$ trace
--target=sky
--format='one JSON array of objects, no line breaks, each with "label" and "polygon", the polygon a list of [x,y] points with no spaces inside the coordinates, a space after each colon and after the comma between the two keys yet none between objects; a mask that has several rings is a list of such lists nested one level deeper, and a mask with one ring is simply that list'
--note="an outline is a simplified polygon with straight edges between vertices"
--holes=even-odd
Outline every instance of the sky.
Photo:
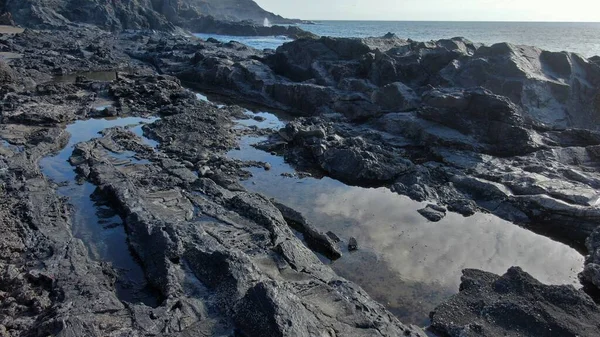
[{"label": "sky", "polygon": [[288,18],[297,18],[309,20],[376,20],[437,21],[556,21],[579,22],[600,22],[600,0],[254,0],[265,9]]}]

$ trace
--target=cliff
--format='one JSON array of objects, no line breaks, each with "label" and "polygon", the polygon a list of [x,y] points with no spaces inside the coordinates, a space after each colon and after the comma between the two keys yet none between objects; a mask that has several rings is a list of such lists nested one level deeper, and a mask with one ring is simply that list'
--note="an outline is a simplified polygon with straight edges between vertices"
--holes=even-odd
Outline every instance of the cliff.
[{"label": "cliff", "polygon": [[273,23],[291,23],[299,21],[287,19],[264,10],[252,0],[229,0],[225,1],[211,0],[0,0],[0,13],[10,12],[16,23],[23,26],[37,28],[46,28],[59,27],[69,23],[84,23],[96,25],[104,29],[117,31],[125,29],[152,29],[173,31],[178,27],[193,30],[199,19],[211,16],[219,20],[228,21],[244,21],[260,25],[267,19]]},{"label": "cliff", "polygon": [[287,19],[273,13],[267,11],[262,8],[253,0],[187,0],[193,5],[200,9],[201,12],[212,16],[218,19],[228,21],[238,21],[249,20],[259,24],[263,23],[265,18],[269,20],[271,23],[282,24],[297,22],[299,21]]}]

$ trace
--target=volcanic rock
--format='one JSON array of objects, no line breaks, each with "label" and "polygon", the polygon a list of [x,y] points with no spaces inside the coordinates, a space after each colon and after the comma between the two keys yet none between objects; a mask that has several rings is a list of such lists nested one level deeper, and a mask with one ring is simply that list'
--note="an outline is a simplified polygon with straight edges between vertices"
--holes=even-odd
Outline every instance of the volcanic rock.
[{"label": "volcanic rock", "polygon": [[589,296],[571,286],[556,286],[544,285],[517,267],[512,267],[505,275],[500,276],[477,270],[464,270],[463,274],[460,293],[436,308],[431,314],[432,323],[431,328],[435,331],[452,337],[469,336],[594,336],[600,333],[597,321],[600,317],[599,309]]}]

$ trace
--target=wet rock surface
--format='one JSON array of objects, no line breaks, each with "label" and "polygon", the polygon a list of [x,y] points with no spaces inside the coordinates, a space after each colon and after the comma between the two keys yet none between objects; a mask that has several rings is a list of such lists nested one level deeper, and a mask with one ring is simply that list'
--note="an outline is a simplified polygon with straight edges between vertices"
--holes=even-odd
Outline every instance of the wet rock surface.
[{"label": "wet rock surface", "polygon": [[[486,47],[460,38],[421,43],[389,36],[382,38],[360,39],[302,39],[284,45],[274,52],[257,52],[235,44],[225,45],[219,57],[212,57],[211,47],[203,46],[201,58],[189,44],[178,49],[178,58],[191,59],[191,67],[163,52],[159,53],[159,67],[204,89],[219,88],[238,98],[242,98],[302,116],[319,116],[295,119],[258,147],[267,151],[283,153],[287,161],[306,171],[317,171],[348,183],[364,186],[384,186],[419,201],[430,201],[467,216],[479,211],[487,211],[581,249],[585,240],[597,226],[599,216],[595,148],[598,144],[596,123],[600,68],[592,61],[571,53],[551,53],[532,47],[503,44]],[[142,59],[152,58],[152,53],[137,50],[134,57]],[[593,275],[593,262],[583,275]],[[442,212],[435,212],[435,219],[441,218]]]},{"label": "wet rock surface", "polygon": [[442,207],[435,205],[431,204],[426,207],[417,211],[424,217],[430,221],[435,222],[437,222],[441,220],[445,217],[446,213],[446,209]]},{"label": "wet rock surface", "polygon": [[[143,146],[135,136],[122,129],[108,129],[100,139],[77,145],[72,162],[78,163],[78,169],[113,200],[125,219],[130,244],[143,265],[152,283],[166,300],[162,305],[168,308],[179,304],[184,312],[193,312],[202,307],[207,308],[187,318],[188,326],[182,327],[180,331],[190,333],[200,325],[207,329],[205,315],[211,318],[212,335],[223,327],[233,327],[248,336],[313,335],[321,331],[352,335],[423,335],[418,329],[405,326],[357,287],[338,277],[315,256],[292,232],[282,213],[267,198],[241,190],[223,188],[210,178],[198,178],[171,152],[171,159],[160,151],[137,151],[138,157],[150,160],[148,164],[115,165],[106,144],[111,144],[110,151],[115,152],[136,150]],[[204,120],[165,118],[156,126],[163,131],[168,126],[174,136],[184,137],[214,123],[203,113]],[[186,277],[196,278],[195,282],[208,289],[205,297],[191,298],[184,295],[190,291],[186,283]],[[187,123],[193,130],[180,129],[181,123]],[[182,273],[184,268],[189,268],[189,274]],[[213,134],[205,134],[205,138],[213,138]],[[212,317],[210,311],[221,313]],[[286,210],[289,219],[292,210]]]},{"label": "wet rock surface", "polygon": [[[191,61],[178,61],[165,52],[136,51],[133,55],[141,59],[158,58],[157,66],[202,88],[222,88],[233,95],[302,115],[320,115],[316,118],[298,119],[273,136],[271,144],[262,148],[273,148],[286,141],[286,156],[291,162],[307,163],[347,183],[384,185],[417,200],[435,201],[467,216],[481,208],[517,223],[530,224],[580,245],[596,226],[598,216],[594,149],[598,144],[594,118],[600,67],[574,54],[545,52],[535,48],[503,44],[487,47],[461,39],[442,40],[429,43],[418,43],[389,36],[384,38],[356,39],[303,39],[283,45],[275,52],[262,53],[236,44],[221,44],[220,55],[213,56],[212,46],[202,45],[199,58],[197,48],[186,43],[177,47],[178,57]],[[475,73],[476,62],[491,64],[492,73]],[[500,88],[497,84],[502,81],[512,84]]]},{"label": "wet rock surface", "polygon": [[597,306],[589,296],[571,286],[551,286],[543,285],[519,268],[511,268],[505,275],[500,276],[477,270],[464,270],[463,274],[460,293],[437,308],[431,315],[433,330],[448,336],[593,336],[600,333],[598,322],[600,312]]},{"label": "wet rock surface", "polygon": [[[23,55],[0,66],[1,119],[0,176],[1,203],[0,280],[0,332],[10,335],[133,335],[358,336],[425,336],[419,328],[404,325],[356,285],[336,275],[308,247],[334,256],[342,255],[335,237],[313,229],[298,213],[240,186],[249,166],[266,167],[264,163],[246,163],[225,157],[243,135],[258,131],[235,129],[233,120],[242,118],[244,109],[199,101],[182,83],[283,110],[299,116],[258,147],[281,154],[301,170],[325,174],[351,184],[386,187],[420,201],[428,201],[467,216],[483,209],[576,246],[597,229],[598,150],[600,135],[595,127],[599,68],[596,64],[570,53],[548,53],[535,48],[501,44],[489,48],[460,39],[421,43],[390,37],[370,39],[301,39],[273,51],[258,51],[237,43],[222,43],[157,32],[131,31],[113,35],[88,26],[55,31],[28,30],[13,36],[1,36],[0,47]],[[503,277],[467,270],[461,293],[437,309],[432,319],[434,329],[452,335],[546,334],[551,329],[568,335],[597,336],[597,306],[579,289],[542,285],[516,268]],[[157,295],[158,306],[123,302],[115,294],[116,271],[109,264],[91,259],[83,242],[72,235],[69,203],[56,193],[57,183],[48,181],[39,169],[38,160],[65,147],[69,137],[64,125],[80,119],[154,115],[162,119],[143,128],[145,136],[159,143],[154,147],[127,128],[111,128],[76,146],[70,160],[80,180],[95,185],[124,220],[129,245]],[[598,287],[596,234],[588,240],[589,257],[581,280]],[[32,6],[41,18],[62,25],[64,17]],[[437,206],[426,209],[432,220],[447,212]],[[289,227],[298,225],[304,235],[308,248]],[[359,248],[356,240],[348,242],[349,250]],[[131,27],[147,27],[144,21]]]},{"label": "wet rock surface", "polygon": [[[51,49],[25,54],[22,60],[3,67],[5,102],[1,111],[0,135],[6,142],[1,146],[0,173],[2,193],[1,290],[2,299],[0,331],[10,336],[51,334],[81,336],[183,335],[310,336],[319,334],[365,336],[425,336],[420,328],[403,324],[356,285],[338,276],[298,239],[279,209],[265,197],[245,191],[237,181],[246,174],[242,169],[249,164],[224,158],[224,153],[234,147],[243,131],[234,129],[232,120],[243,117],[243,109],[233,106],[220,107],[199,100],[174,77],[156,74],[120,53],[113,59],[108,57],[106,65],[118,69],[125,63],[130,71],[101,79],[75,76],[73,80],[53,81],[54,69],[42,66],[32,69]],[[78,179],[97,186],[97,191],[122,218],[131,251],[141,265],[148,282],[156,292],[156,306],[119,300],[115,290],[115,281],[120,273],[109,264],[90,258],[87,247],[71,233],[72,212],[66,200],[57,194],[57,184],[44,177],[38,163],[42,157],[58,151],[67,144],[69,136],[64,127],[66,123],[89,118],[109,118],[157,115],[161,120],[144,127],[146,135],[158,142],[158,147],[132,132],[130,127],[110,128],[89,137],[95,139],[75,144],[70,161]],[[305,235],[335,254],[340,254],[331,239],[304,223]],[[15,44],[35,44],[45,33],[32,31],[15,38]],[[88,71],[87,65],[100,66],[94,60],[69,64],[69,71]],[[65,32],[56,50],[73,41],[72,32]],[[93,37],[103,44],[108,35],[100,33]],[[294,214],[292,209],[286,209],[288,220]],[[209,166],[201,178],[197,172]],[[105,100],[112,103],[97,110]]]},{"label": "wet rock surface", "polygon": [[600,289],[600,228],[596,228],[592,233],[586,240],[586,247],[588,251],[588,255],[586,258],[585,265],[584,269],[579,276],[580,279],[584,285],[593,289],[594,289],[593,294],[597,295],[596,289]]}]

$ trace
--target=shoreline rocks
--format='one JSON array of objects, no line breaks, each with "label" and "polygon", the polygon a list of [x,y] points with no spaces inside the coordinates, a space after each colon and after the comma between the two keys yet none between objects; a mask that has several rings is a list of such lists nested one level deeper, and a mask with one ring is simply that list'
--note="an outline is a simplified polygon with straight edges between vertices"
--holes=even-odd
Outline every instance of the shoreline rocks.
[{"label": "shoreline rocks", "polygon": [[186,28],[195,33],[216,34],[220,35],[241,36],[285,36],[293,39],[304,38],[317,38],[317,36],[309,32],[303,30],[295,26],[281,26],[277,25],[269,26],[259,25],[252,22],[242,22],[220,21],[211,16],[203,16],[186,23]]},{"label": "shoreline rocks", "polygon": [[[545,52],[536,48],[503,44],[487,47],[460,38],[423,43],[388,36],[383,38],[351,39],[336,38],[302,39],[284,45],[274,52],[263,53],[235,44],[222,45],[221,58],[214,57],[210,47],[202,48],[203,59],[192,59],[192,66],[163,53],[138,52],[134,57],[164,60],[156,64],[164,71],[205,89],[218,88],[234,96],[304,116],[320,116],[292,121],[290,128],[273,135],[271,143],[288,142],[286,155],[291,162],[309,163],[333,177],[352,184],[386,186],[418,200],[436,201],[468,216],[478,209],[486,210],[516,223],[542,225],[557,233],[574,232],[563,240],[570,244],[580,245],[595,228],[600,210],[594,204],[599,178],[593,171],[599,165],[595,155],[598,130],[585,128],[595,125],[588,107],[599,90],[600,67],[574,54]],[[499,89],[490,82],[468,82],[469,78],[487,78],[485,74],[476,74],[474,69],[462,72],[450,71],[460,63],[468,68],[477,62],[487,62],[507,71],[488,75],[496,81],[514,72],[516,80],[514,95]],[[542,116],[534,101],[545,97],[552,103],[546,111],[553,116]],[[176,51],[179,59],[194,54],[194,47],[181,45]],[[540,86],[539,97],[524,96],[532,86]],[[566,120],[555,114],[559,110],[580,116]],[[563,91],[553,88],[553,78],[561,78]],[[383,101],[381,97],[394,98],[394,102]],[[426,78],[420,69],[428,69]],[[516,67],[530,72],[516,71]]]},{"label": "shoreline rocks", "polygon": [[[262,196],[246,192],[238,182],[247,164],[227,159],[222,154],[236,145],[238,135],[232,129],[232,119],[243,115],[243,109],[202,103],[180,84],[184,82],[300,115],[260,147],[281,151],[288,160],[350,183],[389,187],[416,200],[433,202],[465,215],[484,209],[514,222],[564,231],[561,241],[581,240],[597,230],[599,177],[597,173],[600,133],[593,127],[598,65],[568,53],[549,53],[533,48],[503,44],[486,48],[460,38],[422,43],[392,37],[365,39],[302,39],[272,51],[258,51],[238,43],[221,43],[158,32],[136,31],[110,34],[93,27],[63,27],[56,31],[27,31],[1,41],[3,46],[23,56],[0,66],[2,99],[0,133],[10,146],[0,146],[0,182],[3,224],[1,276],[8,289],[2,291],[4,315],[0,328],[15,334],[69,332],[76,334],[157,334],[163,331],[220,334],[237,327],[248,335],[312,335],[324,331],[339,335],[423,335],[421,329],[404,325],[358,287],[334,274],[293,234],[286,219],[297,218]],[[92,141],[77,144],[71,160],[81,178],[96,185],[111,198],[125,221],[131,246],[163,301],[157,308],[120,302],[114,292],[114,268],[90,259],[82,243],[71,236],[68,207],[39,171],[38,160],[68,143],[63,124],[92,117],[116,117],[158,115],[162,120],[144,127],[145,135],[161,143],[155,150],[126,129],[108,129]],[[516,268],[502,277],[474,271],[466,271],[463,292],[433,314],[433,326],[448,333],[516,333],[530,329],[596,335],[597,306],[584,293],[573,288],[543,286]],[[484,298],[483,307],[493,317],[503,318],[540,313],[545,319],[533,318],[531,324],[482,319],[468,304],[473,293]],[[105,70],[116,76],[109,81],[93,81],[94,74],[63,82],[56,81],[55,75]],[[594,234],[589,241],[590,256],[581,280],[597,285]],[[302,230],[332,253],[337,254],[335,239],[304,224]],[[40,19],[51,19],[62,26],[65,18],[37,8]],[[102,98],[111,98],[115,105],[98,112],[92,107]],[[538,297],[554,306],[541,313],[531,306]],[[497,87],[507,73],[515,78],[509,85]],[[496,72],[487,73],[479,64],[493,64]],[[135,158],[121,159],[114,155],[135,152]],[[560,111],[582,115],[566,120]],[[533,103],[546,100],[548,111]],[[503,303],[497,295],[511,295]],[[464,313],[461,321],[451,316]]]},{"label": "shoreline rocks", "polygon": [[[3,66],[4,81],[0,84],[6,103],[1,108],[0,136],[10,142],[0,145],[0,182],[2,211],[0,277],[3,281],[0,330],[11,335],[63,334],[82,335],[110,335],[191,334],[228,335],[235,330],[247,336],[335,334],[363,336],[426,336],[420,328],[403,324],[359,287],[339,277],[295,236],[279,210],[263,196],[246,192],[237,182],[246,164],[226,159],[222,154],[236,146],[238,135],[232,120],[242,118],[244,110],[236,106],[220,107],[199,100],[174,77],[156,74],[147,66],[128,58],[112,36],[90,28],[79,32],[29,32],[10,38],[18,48],[26,49],[44,41],[56,42],[51,49],[38,48]],[[64,182],[50,182],[42,174],[38,163],[41,158],[65,147],[69,137],[63,124],[92,117],[161,116],[161,120],[143,128],[146,135],[160,142],[157,148],[151,147],[127,128],[106,129],[93,140],[77,144],[69,161],[78,174],[77,181],[94,184],[123,219],[129,245],[157,296],[157,306],[123,302],[117,298],[115,280],[120,273],[107,263],[92,260],[82,241],[73,238],[70,223],[72,215],[65,199],[58,197],[56,190]],[[72,81],[52,81],[56,67],[65,67],[70,73],[105,67],[130,69],[106,80],[91,80],[96,75],[74,76]],[[82,53],[72,59],[63,52],[77,39],[91,50],[113,50],[103,58],[96,54]],[[332,252],[339,252],[330,238],[306,225],[306,233],[327,244]],[[111,107],[98,110],[93,108],[101,99],[112,102]],[[206,166],[211,168],[200,178],[195,171]]]},{"label": "shoreline rocks", "polygon": [[598,307],[587,294],[570,286],[553,286],[543,285],[519,268],[513,267],[504,275],[500,276],[477,270],[464,270],[459,293],[431,312],[432,330],[451,337],[468,336],[593,336],[600,334],[600,328],[597,323],[600,315]]}]

